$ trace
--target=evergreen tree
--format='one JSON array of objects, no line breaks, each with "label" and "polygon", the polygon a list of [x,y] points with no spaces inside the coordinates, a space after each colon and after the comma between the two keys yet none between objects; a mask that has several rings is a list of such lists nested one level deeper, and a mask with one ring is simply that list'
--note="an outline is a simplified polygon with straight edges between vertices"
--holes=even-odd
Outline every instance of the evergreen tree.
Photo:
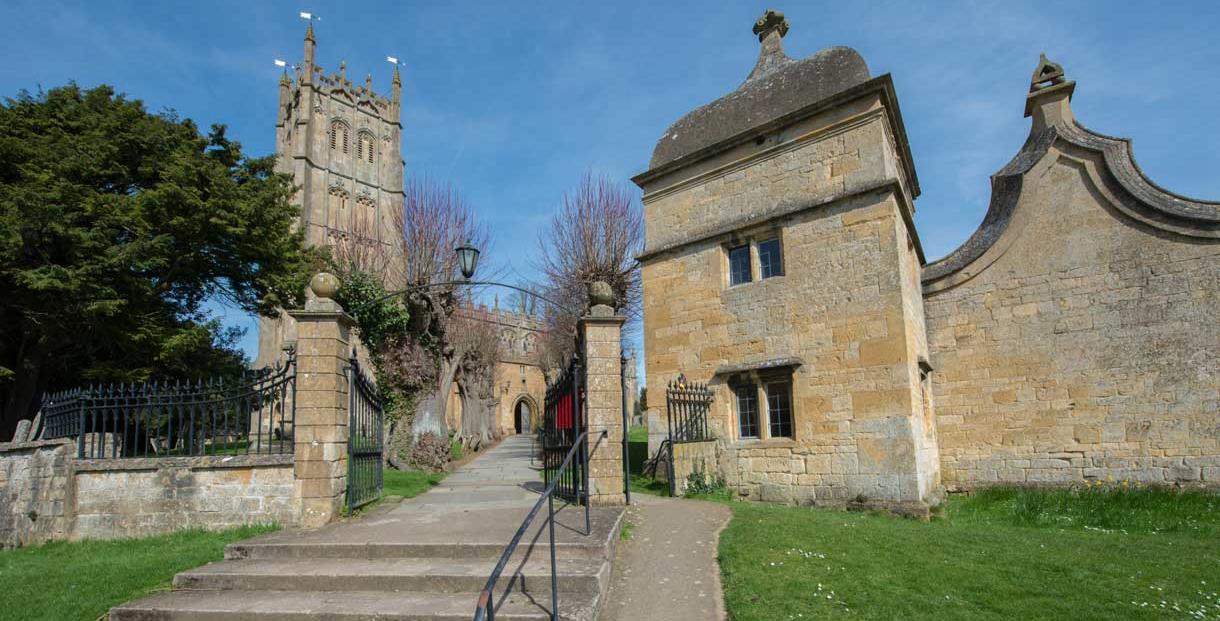
[{"label": "evergreen tree", "polygon": [[24,92],[0,105],[0,408],[0,437],[8,438],[17,421],[36,410],[43,391],[94,381],[140,381],[158,377],[197,377],[239,369],[245,359],[233,347],[238,335],[209,320],[203,306],[208,299],[221,300],[246,311],[266,313],[297,303],[315,259],[293,229],[292,178],[273,172],[274,157],[246,158],[237,142],[227,139],[223,125],[214,125],[205,137],[194,123],[170,111],[154,114],[107,86],[84,90],[73,84],[34,95]]}]

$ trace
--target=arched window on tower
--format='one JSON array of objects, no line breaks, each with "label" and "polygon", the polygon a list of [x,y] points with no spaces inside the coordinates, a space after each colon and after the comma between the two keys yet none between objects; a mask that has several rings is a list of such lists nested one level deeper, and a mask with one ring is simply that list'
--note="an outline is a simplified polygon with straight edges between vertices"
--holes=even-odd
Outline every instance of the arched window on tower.
[{"label": "arched window on tower", "polygon": [[370,164],[374,162],[375,140],[373,134],[363,131],[359,133],[358,142],[358,159],[366,161]]},{"label": "arched window on tower", "polygon": [[341,147],[343,154],[349,153],[349,128],[346,123],[337,120],[332,121],[329,140],[330,149],[334,150]]}]

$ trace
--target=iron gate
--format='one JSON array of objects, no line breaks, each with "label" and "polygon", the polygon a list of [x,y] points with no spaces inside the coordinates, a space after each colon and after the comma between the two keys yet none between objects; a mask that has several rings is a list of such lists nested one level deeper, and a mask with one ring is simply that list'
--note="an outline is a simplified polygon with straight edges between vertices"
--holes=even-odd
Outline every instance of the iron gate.
[{"label": "iron gate", "polygon": [[666,403],[668,426],[668,438],[658,452],[657,459],[661,459],[663,454],[667,457],[669,466],[667,476],[670,495],[677,496],[678,484],[676,480],[675,459],[676,446],[680,444],[713,440],[708,420],[713,394],[706,384],[688,382],[683,373],[678,378],[670,382],[666,391]]},{"label": "iron gate", "polygon": [[349,437],[348,455],[347,506],[350,511],[380,497],[383,483],[383,407],[377,388],[361,369],[354,354],[349,365]]},{"label": "iron gate", "polygon": [[713,394],[706,384],[692,383],[687,381],[684,375],[680,374],[676,380],[671,381],[667,388],[666,397],[669,440],[674,443],[696,442],[714,439],[709,426],[708,415],[713,398]]},{"label": "iron gate", "polygon": [[580,441],[583,445],[568,467],[560,471],[564,459],[586,427],[584,396],[584,371],[579,355],[574,355],[569,365],[547,389],[545,400],[544,423],[542,434],[544,475],[547,486],[558,476],[559,480],[554,494],[573,502],[587,501],[587,468],[588,448],[587,439]]}]

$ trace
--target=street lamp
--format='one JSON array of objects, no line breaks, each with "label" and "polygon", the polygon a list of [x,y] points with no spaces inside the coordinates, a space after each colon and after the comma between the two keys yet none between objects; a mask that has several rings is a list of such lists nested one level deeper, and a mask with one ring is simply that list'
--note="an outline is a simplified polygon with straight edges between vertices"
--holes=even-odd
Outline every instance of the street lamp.
[{"label": "street lamp", "polygon": [[554,300],[535,291],[511,284],[492,281],[476,281],[472,279],[476,270],[480,251],[467,240],[464,244],[454,249],[457,255],[461,274],[465,277],[463,281],[451,281],[419,284],[405,289],[388,293],[380,299],[384,300],[399,296],[403,296],[412,292],[437,287],[472,286],[494,286],[508,288],[542,300],[556,307],[578,315],[579,310],[568,307],[564,303]]},{"label": "street lamp", "polygon": [[475,273],[480,252],[477,248],[472,246],[468,240],[466,243],[459,247],[455,248],[459,261],[461,272],[465,279],[469,281]]}]

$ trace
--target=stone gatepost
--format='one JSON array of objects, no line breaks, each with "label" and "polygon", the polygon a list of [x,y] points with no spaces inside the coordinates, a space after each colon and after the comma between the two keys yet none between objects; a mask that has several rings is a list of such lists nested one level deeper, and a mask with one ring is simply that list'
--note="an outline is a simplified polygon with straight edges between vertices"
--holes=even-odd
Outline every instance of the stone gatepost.
[{"label": "stone gatepost", "polygon": [[[590,443],[589,466],[590,504],[604,505],[625,505],[622,442],[625,431],[622,426],[621,331],[626,317],[616,315],[612,305],[613,297],[608,284],[597,281],[590,289],[590,309],[578,322],[582,338],[587,382],[586,389],[587,425]],[[602,430],[607,431],[607,437],[601,438]]]},{"label": "stone gatepost", "polygon": [[314,527],[326,524],[339,514],[344,504],[347,482],[347,461],[349,412],[347,368],[352,345],[351,330],[356,322],[332,299],[339,286],[338,278],[321,272],[311,280],[310,287],[315,296],[306,302],[305,309],[288,311],[296,322],[297,378],[294,434],[295,490],[301,526]]}]

